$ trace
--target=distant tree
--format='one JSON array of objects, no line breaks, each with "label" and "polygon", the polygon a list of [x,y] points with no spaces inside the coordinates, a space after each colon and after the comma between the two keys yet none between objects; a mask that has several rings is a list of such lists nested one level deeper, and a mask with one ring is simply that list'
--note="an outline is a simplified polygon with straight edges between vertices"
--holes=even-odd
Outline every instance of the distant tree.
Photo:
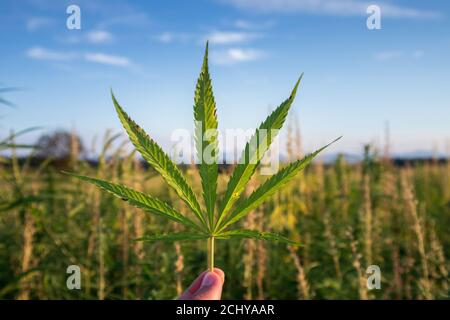
[{"label": "distant tree", "polygon": [[74,133],[62,130],[57,130],[57,131],[47,134],[42,135],[37,141],[36,145],[37,149],[37,158],[52,158],[56,164],[65,166],[70,164],[70,162],[76,161],[80,156],[84,155],[85,150],[81,138]]}]

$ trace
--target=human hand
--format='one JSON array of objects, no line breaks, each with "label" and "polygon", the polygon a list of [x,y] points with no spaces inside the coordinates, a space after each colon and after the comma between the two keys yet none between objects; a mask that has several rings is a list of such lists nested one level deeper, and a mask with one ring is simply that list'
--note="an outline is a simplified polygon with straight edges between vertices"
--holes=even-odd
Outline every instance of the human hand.
[{"label": "human hand", "polygon": [[179,298],[179,300],[220,300],[225,276],[223,271],[215,267],[213,272],[205,271],[198,276],[191,285]]}]

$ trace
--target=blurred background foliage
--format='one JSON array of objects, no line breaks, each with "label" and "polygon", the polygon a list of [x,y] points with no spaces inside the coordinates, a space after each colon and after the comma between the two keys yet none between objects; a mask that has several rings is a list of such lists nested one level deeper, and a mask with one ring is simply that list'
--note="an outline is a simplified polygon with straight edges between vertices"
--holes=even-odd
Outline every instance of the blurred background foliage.
[{"label": "blurred background foliage", "polygon": [[[341,156],[329,163],[316,162],[270,200],[253,212],[242,222],[246,227],[280,232],[304,244],[299,248],[253,240],[217,241],[216,264],[226,272],[223,299],[446,299],[449,295],[448,261],[450,242],[450,162],[431,160],[418,163],[397,163],[387,155],[381,156],[369,146],[365,146],[363,162],[349,163]],[[167,232],[179,227],[161,218],[147,214],[92,186],[61,174],[62,168],[128,185],[166,200],[183,212],[189,214],[185,207],[164,184],[156,172],[146,168],[134,151],[129,153],[124,137],[106,132],[95,159],[86,160],[86,150],[76,133],[59,131],[41,136],[28,156],[18,158],[14,135],[3,149],[0,173],[0,299],[172,299],[178,296],[200,272],[206,269],[206,249],[203,241],[190,243],[153,243],[133,242],[134,238],[147,234]],[[366,267],[374,264],[380,266],[382,278],[381,290],[366,290]],[[68,290],[66,286],[66,268],[73,264],[81,267],[82,290]],[[302,156],[300,137],[289,127],[287,147],[289,160]],[[182,167],[197,194],[202,191],[196,165]],[[230,167],[224,167],[219,178],[219,194],[224,192]],[[257,175],[248,186],[248,193],[267,177]]]}]

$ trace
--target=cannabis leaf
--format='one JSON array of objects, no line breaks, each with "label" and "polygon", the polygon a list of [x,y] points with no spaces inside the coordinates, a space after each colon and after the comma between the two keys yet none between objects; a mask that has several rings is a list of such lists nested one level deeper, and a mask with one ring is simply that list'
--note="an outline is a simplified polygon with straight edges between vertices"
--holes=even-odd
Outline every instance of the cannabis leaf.
[{"label": "cannabis leaf", "polygon": [[294,178],[297,173],[303,169],[323,150],[327,147],[341,138],[340,136],[339,138],[309,155],[288,165],[270,178],[239,205],[231,215],[224,221],[222,225],[219,225],[219,232],[227,227],[241,219],[248,213],[259,205],[272,195],[293,178]]},{"label": "cannabis leaf", "polygon": [[320,152],[331,144],[326,145],[304,158],[289,164],[267,180],[249,196],[237,203],[250,179],[255,172],[261,160],[282,127],[294,100],[303,74],[299,78],[289,97],[282,103],[263,121],[245,146],[240,159],[228,182],[226,190],[216,214],[217,202],[218,158],[218,125],[216,108],[208,66],[208,44],[207,42],[204,57],[194,96],[195,143],[203,192],[203,209],[179,168],[173,162],[157,143],[148,136],[146,132],[137,125],[120,106],[112,92],[112,99],[119,118],[132,143],[145,160],[155,169],[192,211],[197,220],[184,215],[168,204],[154,197],[119,184],[99,179],[65,172],[72,176],[95,185],[118,197],[136,207],[179,223],[187,230],[175,233],[143,236],[135,241],[157,241],[208,240],[208,265],[211,271],[214,267],[214,239],[240,239],[245,238],[275,241],[291,245],[300,245],[278,234],[256,230],[229,230],[229,228],[270,197],[310,163]]},{"label": "cannabis leaf", "polygon": [[246,145],[239,161],[229,181],[219,214],[218,219],[218,225],[220,225],[224,216],[229,210],[242,193],[246,185],[252,176],[264,154],[269,148],[278,131],[282,126],[286,118],[291,105],[295,97],[297,89],[302,78],[303,74],[297,82],[289,98],[286,100],[276,109],[272,113],[259,127]]},{"label": "cannabis leaf", "polygon": [[209,238],[208,234],[197,233],[187,232],[178,232],[180,233],[175,233],[156,235],[149,235],[139,238],[135,239],[135,241],[150,241],[148,242],[161,241],[170,242],[184,240],[200,240]]},{"label": "cannabis leaf", "polygon": [[215,238],[222,239],[231,239],[235,238],[236,239],[249,238],[262,240],[277,241],[288,244],[293,245],[300,245],[299,243],[289,239],[277,234],[269,232],[263,232],[255,230],[249,230],[243,229],[245,230],[237,230],[227,231],[222,233]]},{"label": "cannabis leaf", "polygon": [[134,206],[155,214],[160,215],[191,228],[201,231],[204,230],[193,221],[187,218],[173,208],[168,204],[156,198],[150,196],[138,191],[129,188],[122,185],[113,183],[103,180],[75,174],[66,172],[71,175],[77,178],[91,183],[107,191]]},{"label": "cannabis leaf", "polygon": [[204,198],[210,229],[213,230],[214,218],[214,214],[218,173],[218,153],[217,128],[218,124],[216,112],[216,107],[212,90],[212,86],[208,68],[208,44],[207,42],[203,63],[196,87],[194,101],[195,137],[197,156],[200,162],[199,170],[201,178]]},{"label": "cannabis leaf", "polygon": [[191,188],[187,183],[186,180],[176,165],[172,162],[170,158],[155,141],[154,141],[124,112],[115,98],[113,93],[111,92],[114,104],[119,117],[130,139],[133,144],[143,157],[163,178],[177,193],[180,198],[188,205],[204,226],[206,222],[201,211],[200,206]]}]

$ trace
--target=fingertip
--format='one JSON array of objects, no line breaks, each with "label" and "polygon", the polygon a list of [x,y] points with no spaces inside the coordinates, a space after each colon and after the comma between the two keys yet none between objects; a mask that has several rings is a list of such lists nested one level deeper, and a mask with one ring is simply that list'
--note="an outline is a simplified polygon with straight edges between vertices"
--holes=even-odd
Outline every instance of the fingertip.
[{"label": "fingertip", "polygon": [[222,282],[222,279],[220,275],[215,272],[213,272],[207,271],[203,277],[200,288],[198,289],[200,290],[218,285],[219,283],[221,286]]},{"label": "fingertip", "polygon": [[223,271],[222,270],[218,268],[214,268],[213,272],[218,275],[221,279],[222,280],[222,284],[223,284],[225,279],[225,275]]},{"label": "fingertip", "polygon": [[221,297],[222,291],[223,279],[219,273],[207,271],[204,275],[199,289],[194,295],[193,300],[219,300]]},{"label": "fingertip", "polygon": [[179,299],[184,300],[216,300],[221,298],[222,288],[225,279],[225,275],[223,271],[218,268],[214,268],[213,273],[208,270],[203,272],[196,278],[188,289],[181,295]]}]

